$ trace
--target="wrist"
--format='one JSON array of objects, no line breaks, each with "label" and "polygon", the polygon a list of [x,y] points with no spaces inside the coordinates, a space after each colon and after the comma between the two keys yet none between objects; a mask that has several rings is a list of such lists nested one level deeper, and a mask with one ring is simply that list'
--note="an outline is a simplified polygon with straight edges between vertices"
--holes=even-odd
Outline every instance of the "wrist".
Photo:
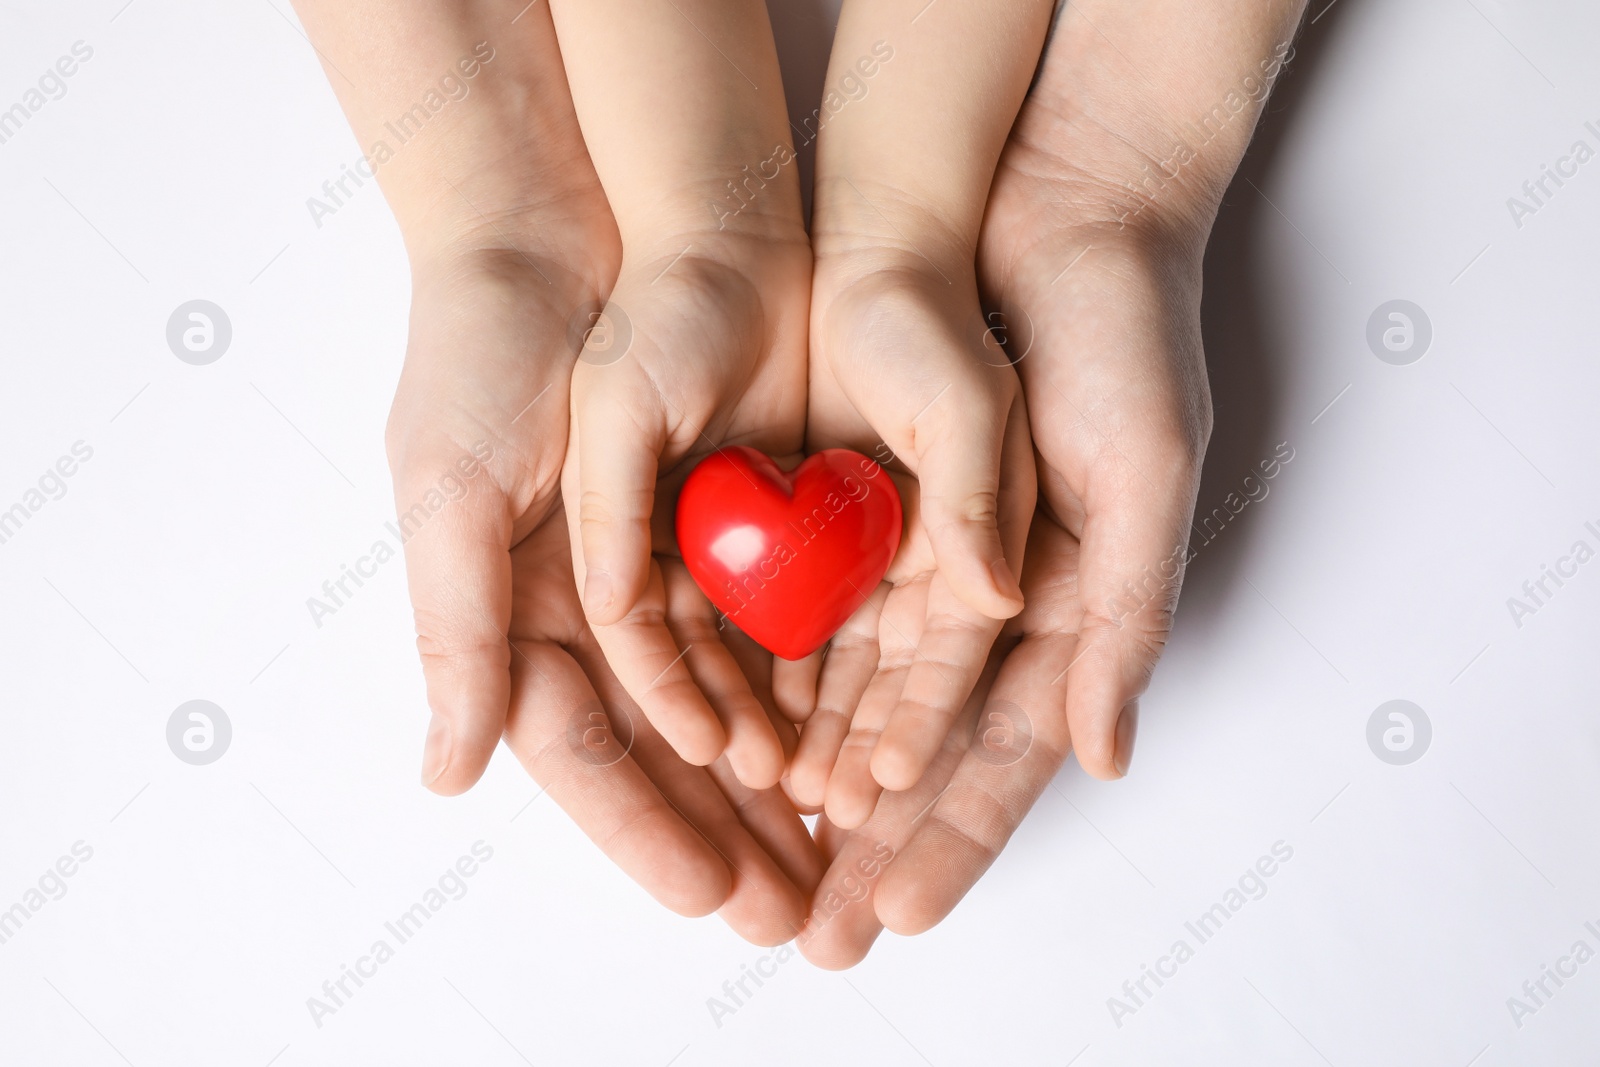
[{"label": "wrist", "polygon": [[797,213],[791,217],[752,216],[742,219],[739,225],[718,229],[709,213],[688,218],[669,215],[652,219],[649,225],[623,232],[621,277],[629,284],[648,285],[685,264],[739,273],[760,287],[766,281],[790,277],[797,271],[809,272],[811,265],[810,241]]},{"label": "wrist", "polygon": [[462,187],[458,190],[447,188],[427,201],[396,212],[414,281],[485,273],[499,275],[526,273],[540,287],[559,293],[606,294],[614,283],[621,265],[622,249],[614,223],[603,211],[603,197],[584,195],[543,200],[536,205],[485,196],[481,187]]},{"label": "wrist", "polygon": [[812,236],[819,285],[839,289],[860,282],[873,273],[888,273],[910,281],[937,281],[943,286],[971,276],[982,216],[981,202],[973,211],[954,211],[929,203],[894,186],[861,178],[819,176],[815,191]]},{"label": "wrist", "polygon": [[629,258],[644,258],[668,249],[675,252],[690,244],[729,252],[751,242],[771,241],[783,247],[797,240],[809,242],[802,216],[795,157],[785,141],[765,151],[751,150],[749,162],[701,168],[693,175],[676,178],[660,175],[646,195],[634,189],[614,192],[610,201]]},{"label": "wrist", "polygon": [[[1305,0],[1086,0],[1063,10],[1007,150],[1010,167],[1055,183],[1074,212],[1088,221],[1160,235],[1188,229],[1207,232],[1250,139],[1266,99],[1293,56],[1292,40]],[[1159,24],[1169,28],[1163,35],[1150,36],[1143,27]]]}]

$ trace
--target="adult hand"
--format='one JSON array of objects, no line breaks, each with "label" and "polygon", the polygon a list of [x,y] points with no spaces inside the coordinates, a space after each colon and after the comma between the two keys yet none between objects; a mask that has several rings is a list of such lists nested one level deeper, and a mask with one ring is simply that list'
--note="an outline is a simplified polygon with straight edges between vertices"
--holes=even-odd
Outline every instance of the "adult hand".
[{"label": "adult hand", "polygon": [[[621,256],[619,236],[577,125],[549,12],[539,7],[516,19],[506,5],[462,5],[430,0],[397,8],[380,0],[297,0],[299,14],[329,68],[329,77],[398,222],[410,259],[413,286],[410,339],[386,435],[431,717],[423,757],[423,783],[440,794],[460,794],[480,777],[505,727],[511,682],[507,634],[513,612],[511,548],[559,516],[559,477],[568,435],[568,387],[577,347],[568,325],[582,309],[598,306],[616,277]],[[421,123],[409,111],[421,86],[442,104]],[[392,116],[404,114],[408,138],[396,144]]]},{"label": "adult hand", "polygon": [[979,250],[980,281],[1003,315],[1026,396],[1039,465],[1040,504],[1030,535],[1022,584],[1027,606],[1000,641],[1008,650],[985,700],[968,702],[968,726],[998,717],[1020,725],[1028,740],[1023,751],[995,753],[952,734],[928,775],[909,793],[884,796],[870,820],[850,835],[823,834],[836,853],[817,897],[835,892],[864,852],[885,842],[895,855],[865,895],[802,936],[803,951],[821,966],[846,967],[863,957],[881,928],[915,934],[941,921],[989,866],[1073,748],[1090,774],[1111,779],[1127,773],[1137,728],[1137,703],[1167,637],[1178,595],[1201,462],[1211,423],[1199,319],[1202,256],[1209,229],[1304,7],[1299,0],[1264,5],[1244,0],[1090,0],[1065,6],[996,175]]},{"label": "adult hand", "polygon": [[[801,819],[780,789],[753,790],[739,781],[725,755],[704,768],[683,761],[618,682],[584,616],[573,579],[571,547],[559,513],[512,549],[511,700],[504,740],[529,772],[578,825],[629,876],[671,910],[690,917],[717,910],[737,933],[756,944],[775,945],[792,939],[801,927],[824,863]],[[680,564],[663,566],[665,624],[678,633],[715,629],[715,611]],[[769,701],[771,655],[731,630],[722,636],[733,669]]]},{"label": "adult hand", "polygon": [[[681,763],[629,701],[601,656],[578,605],[558,484],[568,440],[568,386],[589,313],[599,308],[617,276],[622,255],[618,231],[577,126],[550,17],[546,9],[462,7],[436,0],[393,10],[375,0],[299,0],[306,27],[337,71],[329,73],[360,140],[368,146],[407,245],[413,272],[412,336],[388,427],[388,443],[433,723],[424,755],[424,782],[439,793],[460,793],[478,779],[501,735],[530,772],[597,843],[651,894],[677,912],[693,915],[718,910],[741,935],[765,945],[787,940],[798,926],[822,864],[801,822],[780,792],[758,793],[738,784],[724,760],[704,769]],[[390,158],[377,150],[387,135],[383,118],[403,112],[417,85],[440,76],[451,106]],[[681,570],[667,569],[664,623],[678,633],[715,629],[715,613]],[[727,642],[736,669],[766,692],[770,657],[733,635]]]}]

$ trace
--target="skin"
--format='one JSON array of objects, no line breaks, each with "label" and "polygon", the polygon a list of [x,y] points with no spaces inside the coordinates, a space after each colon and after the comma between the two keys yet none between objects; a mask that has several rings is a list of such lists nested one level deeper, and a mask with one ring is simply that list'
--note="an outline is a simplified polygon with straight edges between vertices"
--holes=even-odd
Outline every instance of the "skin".
[{"label": "skin", "polygon": [[[697,767],[678,758],[610,669],[579,605],[559,484],[569,436],[569,384],[582,340],[569,328],[576,314],[600,307],[622,268],[622,244],[574,114],[548,9],[515,3],[423,3],[395,7],[380,0],[302,1],[297,8],[362,145],[393,137],[383,127],[485,41],[495,53],[470,82],[471,88],[377,171],[405,239],[413,274],[411,337],[387,431],[399,515],[444,485],[466,486],[406,541],[407,568],[432,716],[423,758],[423,783],[442,795],[463,792],[477,780],[500,739],[596,843],[657,900],[683,915],[719,912],[739,934],[764,945],[788,940],[798,927],[823,864],[802,823],[779,789],[755,790],[741,783],[725,757]],[[679,639],[714,640],[743,692],[753,692],[765,720],[780,722],[767,690],[771,658],[737,635],[718,633],[714,612],[678,565],[660,567],[662,627]]]},{"label": "skin", "polygon": [[[703,768],[684,761],[653,726],[608,667],[603,650],[584,618],[572,577],[572,551],[562,524],[550,523],[512,550],[516,590],[511,632],[512,693],[504,740],[527,771],[624,872],[670,910],[691,916],[717,911],[733,930],[757,945],[778,945],[793,938],[801,926],[824,863],[805,826],[780,789],[753,790],[739,781],[726,756]],[[666,621],[675,629],[708,617],[711,609],[684,570],[668,571]],[[727,650],[733,665],[761,688],[767,680],[771,658],[748,640],[733,639]]]},{"label": "skin", "polygon": [[[882,928],[913,935],[940,922],[987,869],[1073,749],[1087,772],[1104,779],[1127,774],[1136,735],[1138,702],[1170,629],[1182,574],[1161,578],[1176,548],[1185,547],[1210,420],[1199,318],[1202,261],[1207,235],[1260,112],[1264,86],[1163,185],[1140,185],[1180,138],[1233,88],[1274,68],[1304,11],[1300,0],[1083,0],[1065,7],[996,174],[979,250],[979,275],[987,294],[1015,322],[1032,320],[1034,344],[1018,366],[1032,419],[1040,489],[1022,584],[1027,604],[999,642],[1004,655],[980,712],[973,700],[926,775],[910,791],[884,794],[868,821],[851,833],[825,827],[819,838],[834,861],[816,893],[836,892],[862,853],[887,841],[897,855],[864,897],[801,936],[801,950],[817,965],[839,969],[861,960]],[[1014,762],[992,759],[968,739],[980,718],[1024,713],[1032,740]],[[1150,595],[1130,598],[1124,583],[1143,583]]]},{"label": "skin", "polygon": [[[1023,608],[1016,579],[1036,490],[1021,388],[1011,365],[987,341],[974,264],[991,179],[1049,25],[1050,0],[997,5],[927,5],[919,0],[852,0],[843,7],[828,76],[830,86],[863,72],[863,57],[881,60],[865,95],[832,114],[818,141],[808,448],[855,447],[916,478],[918,493],[907,501],[908,534],[881,591],[843,631],[820,665],[810,714],[790,780],[792,793],[805,805],[822,804],[835,825],[854,827],[866,820],[883,789],[907,790],[922,777],[972,689],[1004,620]],[[804,707],[803,684],[780,677],[780,698]]]},{"label": "skin", "polygon": [[791,462],[799,460],[805,410],[806,325],[811,264],[794,165],[744,186],[750,201],[734,213],[727,186],[792,150],[783,91],[765,8],[759,0],[683,0],[643,5],[634,0],[554,0],[551,5],[578,117],[621,233],[623,260],[605,315],[630,327],[632,344],[621,358],[581,360],[572,377],[572,422],[563,482],[574,553],[574,570],[590,626],[624,687],[680,755],[693,764],[708,764],[725,752],[740,780],[757,789],[777,784],[788,759],[778,728],[710,627],[675,634],[664,621],[665,569],[679,565],[669,526],[675,491],[694,464],[719,446],[748,445]]},{"label": "skin", "polygon": [[[1067,9],[995,174],[978,246],[978,280],[1011,319],[1032,319],[1038,339],[1017,369],[1034,421],[1040,492],[1020,584],[1027,597],[919,781],[882,797],[855,831],[823,822],[818,841],[834,862],[825,875],[780,793],[740,785],[729,756],[701,769],[678,755],[603,662],[604,644],[581,620],[557,486],[568,425],[539,406],[567,390],[575,350],[563,341],[574,311],[599,305],[621,272],[622,241],[566,106],[548,22],[501,4],[421,5],[397,14],[375,2],[328,5],[302,0],[301,18],[336,72],[330,76],[364,145],[428,83],[499,26],[504,82],[418,139],[379,173],[411,254],[415,285],[412,339],[389,429],[401,513],[483,441],[493,447],[469,491],[406,543],[432,720],[423,776],[439,792],[460,792],[478,778],[499,734],[587,832],[655,896],[687,915],[720,908],[739,932],[764,943],[784,937],[811,899],[837,894],[868,852],[895,851],[862,899],[807,923],[800,946],[815,963],[836,968],[861,959],[882,927],[913,934],[940,921],[985,870],[1074,746],[1089,772],[1108,778],[1127,772],[1140,693],[1169,630],[1178,577],[1129,606],[1116,598],[1185,542],[1209,420],[1198,326],[1200,262],[1211,221],[1260,108],[1253,100],[1167,182],[1134,193],[1177,136],[1273,54],[1303,12],[1299,2],[1092,0]],[[785,735],[766,688],[803,693],[805,678],[728,634],[721,643],[783,745]],[[660,557],[637,571],[661,589],[655,623],[680,636],[713,618]],[[973,729],[1006,705],[1021,709],[1032,723],[1027,751],[1005,767],[972,748]],[[601,767],[580,755],[592,699],[618,710],[634,728],[627,757]]]}]

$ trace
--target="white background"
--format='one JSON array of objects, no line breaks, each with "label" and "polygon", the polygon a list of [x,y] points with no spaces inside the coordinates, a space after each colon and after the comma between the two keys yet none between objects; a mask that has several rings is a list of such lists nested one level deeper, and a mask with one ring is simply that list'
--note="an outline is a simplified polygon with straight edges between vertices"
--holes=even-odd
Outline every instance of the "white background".
[{"label": "white background", "polygon": [[[1296,458],[1194,563],[1172,644],[1145,705],[1133,777],[1109,786],[1064,769],[996,865],[947,922],[919,939],[884,936],[865,964],[842,976],[792,961],[718,1027],[705,1002],[762,955],[719,922],[672,917],[619,874],[502,751],[481,785],[457,800],[432,798],[415,783],[426,713],[398,560],[317,630],[304,602],[381,535],[392,510],[380,433],[403,349],[408,282],[400,241],[381,194],[370,186],[317,229],[304,202],[360,152],[284,0],[9,2],[0,7],[0,109],[80,39],[95,55],[1,152],[0,511],[81,439],[94,455],[0,552],[3,742],[0,746],[0,910],[81,840],[94,854],[0,951],[0,1062],[8,1064],[789,1064],[1565,1064],[1590,1061],[1600,1029],[1600,961],[1589,963],[1519,1028],[1505,1002],[1600,920],[1595,656],[1600,563],[1590,563],[1519,629],[1505,602],[1600,521],[1595,308],[1600,161],[1590,163],[1519,230],[1505,202],[1600,121],[1600,13],[1582,0],[1340,0],[1308,29],[1224,211],[1208,262],[1206,323],[1218,421],[1199,511],[1213,508],[1284,441]],[[305,1004],[479,839],[494,849],[468,889],[319,1029]],[[1279,840],[1294,858],[1138,1012],[1115,1025],[1107,1004]],[[197,296],[225,307],[235,334],[225,358],[204,368],[178,362],[164,341],[168,315]],[[164,739],[172,709],[199,697],[224,707],[235,732],[225,757],[205,768],[179,762]],[[1435,335],[1420,363],[1388,366],[1366,346],[1368,315],[1396,297],[1424,307]],[[1366,745],[1372,710],[1400,697],[1426,709],[1434,739],[1418,763],[1387,766]],[[795,87],[816,86],[828,15],[791,7],[780,19]]]}]

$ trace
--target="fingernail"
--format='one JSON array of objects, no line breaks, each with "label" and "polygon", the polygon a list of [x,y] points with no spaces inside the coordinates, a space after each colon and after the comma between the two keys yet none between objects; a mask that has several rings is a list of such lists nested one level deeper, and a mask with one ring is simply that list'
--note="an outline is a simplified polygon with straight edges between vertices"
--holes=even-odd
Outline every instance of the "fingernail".
[{"label": "fingernail", "polygon": [[1137,733],[1139,706],[1136,700],[1125,705],[1119,714],[1115,730],[1115,745],[1114,764],[1120,776],[1126,776],[1132,759]]},{"label": "fingernail", "polygon": [[600,570],[589,570],[586,575],[584,593],[585,612],[591,616],[601,613],[610,606],[614,598],[612,579],[608,572]]},{"label": "fingernail", "polygon": [[1004,597],[1020,604],[1024,599],[1019,583],[1005,559],[1001,558],[992,561],[990,569],[997,588]]},{"label": "fingernail", "polygon": [[431,720],[425,743],[422,774],[422,784],[426,787],[431,787],[443,773],[448,766],[451,746],[451,734],[449,721],[440,715],[434,714]]}]

